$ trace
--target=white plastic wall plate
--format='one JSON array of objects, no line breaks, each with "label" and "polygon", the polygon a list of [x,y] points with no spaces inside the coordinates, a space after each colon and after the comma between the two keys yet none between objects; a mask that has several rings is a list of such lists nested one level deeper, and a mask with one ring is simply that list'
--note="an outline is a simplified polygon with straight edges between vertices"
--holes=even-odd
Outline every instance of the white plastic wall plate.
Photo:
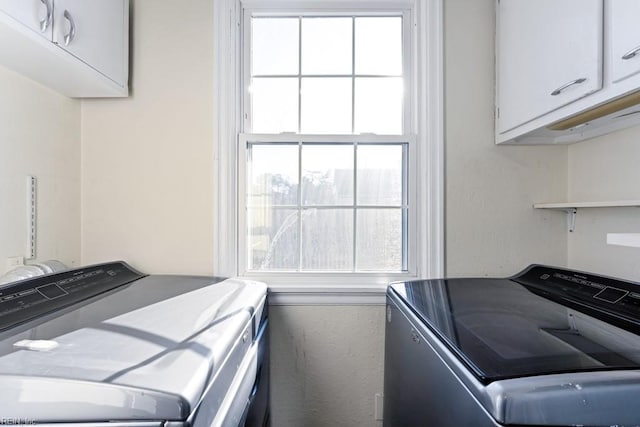
[{"label": "white plastic wall plate", "polygon": [[607,233],[607,244],[612,245],[624,246],[631,247],[640,247],[640,233]]}]

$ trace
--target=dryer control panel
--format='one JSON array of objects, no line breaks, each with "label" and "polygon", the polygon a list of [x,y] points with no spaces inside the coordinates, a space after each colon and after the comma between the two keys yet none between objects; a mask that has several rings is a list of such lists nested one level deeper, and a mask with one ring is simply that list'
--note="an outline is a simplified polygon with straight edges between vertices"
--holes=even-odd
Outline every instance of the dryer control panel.
[{"label": "dryer control panel", "polygon": [[125,285],[145,276],[133,269],[124,262],[109,263],[61,272],[44,276],[40,276],[0,287],[0,332],[20,324],[80,302],[87,300]]}]

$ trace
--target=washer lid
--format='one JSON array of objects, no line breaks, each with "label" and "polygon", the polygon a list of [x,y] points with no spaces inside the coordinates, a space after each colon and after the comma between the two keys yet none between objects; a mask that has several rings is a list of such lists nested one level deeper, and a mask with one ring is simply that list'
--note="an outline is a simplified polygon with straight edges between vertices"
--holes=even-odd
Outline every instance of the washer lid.
[{"label": "washer lid", "polygon": [[501,425],[538,426],[638,426],[638,409],[640,402],[640,371],[617,371],[615,372],[585,372],[566,374],[560,374],[496,381],[487,386],[484,393],[477,395],[487,409]]},{"label": "washer lid", "polygon": [[[417,281],[391,284],[390,290],[400,297],[473,373],[481,381],[486,384],[496,380],[557,373],[640,368],[640,337],[636,335],[640,316],[634,317],[640,302],[640,286],[632,283],[541,266],[533,266],[518,276],[510,279],[473,278]],[[565,279],[577,275],[583,277],[582,282]],[[603,296],[603,292],[610,288],[615,289]]]},{"label": "washer lid", "polygon": [[182,420],[188,415],[189,404],[178,396],[153,391],[94,382],[42,377],[28,377],[8,375],[0,375],[0,384],[4,398],[0,401],[0,409],[4,419],[13,419],[18,424],[26,424],[66,422],[94,422],[124,420]]},{"label": "washer lid", "polygon": [[[223,382],[217,381],[228,358],[241,357],[237,349],[246,347],[245,340],[254,329],[252,318],[264,303],[267,288],[264,284],[241,280],[188,276],[141,276],[119,263],[71,271],[19,283],[23,288],[3,288],[4,295],[14,297],[0,303],[0,321],[12,318],[10,310],[3,310],[4,305],[15,308],[14,299],[22,301],[26,314],[32,306],[42,312],[36,316],[18,316],[0,335],[0,388],[15,390],[0,399],[1,416],[41,422],[131,420],[185,420],[198,403],[206,386]],[[59,308],[52,312],[46,308],[49,302],[58,304]],[[63,301],[74,296],[81,300],[69,305]],[[114,281],[114,277],[128,277],[124,284]],[[103,291],[97,294],[85,292],[91,287]],[[74,281],[64,281],[79,276],[85,277]],[[31,307],[26,297],[35,298]],[[106,274],[89,274],[101,270]]]}]

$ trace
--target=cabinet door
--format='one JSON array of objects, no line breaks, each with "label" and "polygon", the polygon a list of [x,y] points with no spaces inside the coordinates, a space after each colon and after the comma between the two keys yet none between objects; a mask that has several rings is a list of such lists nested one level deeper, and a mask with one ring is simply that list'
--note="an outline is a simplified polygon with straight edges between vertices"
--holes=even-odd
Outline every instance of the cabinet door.
[{"label": "cabinet door", "polygon": [[28,28],[41,35],[50,41],[52,37],[53,9],[53,0],[0,0],[0,10],[13,18]]},{"label": "cabinet door", "polygon": [[603,0],[498,0],[497,19],[497,76],[498,132],[503,133],[561,107],[602,88]]},{"label": "cabinet door", "polygon": [[117,83],[122,85],[126,84],[127,66],[126,54],[128,51],[128,1],[122,0],[55,0],[53,41],[70,53]]},{"label": "cabinet door", "polygon": [[640,24],[637,22],[640,17],[640,1],[636,0],[607,0],[607,30],[608,44],[610,55],[611,80],[615,83],[640,72]]}]

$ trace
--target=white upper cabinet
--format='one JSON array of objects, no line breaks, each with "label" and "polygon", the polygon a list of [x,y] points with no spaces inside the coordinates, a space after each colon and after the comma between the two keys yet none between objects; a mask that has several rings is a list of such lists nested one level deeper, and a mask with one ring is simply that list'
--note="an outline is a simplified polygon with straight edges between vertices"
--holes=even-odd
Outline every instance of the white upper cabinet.
[{"label": "white upper cabinet", "polygon": [[496,53],[496,143],[546,144],[571,143],[581,141],[640,124],[640,0],[496,0],[497,22]]},{"label": "white upper cabinet", "polygon": [[607,4],[607,28],[609,28],[608,37],[608,46],[610,53],[609,61],[610,65],[612,82],[617,83],[624,79],[634,75],[640,71],[640,0],[610,0]]},{"label": "white upper cabinet", "polygon": [[497,99],[498,114],[497,132],[502,133],[508,131],[588,95],[602,88],[602,38],[603,4],[601,0],[500,0],[498,4],[497,37]]},{"label": "white upper cabinet", "polygon": [[0,10],[4,12],[15,19],[26,27],[50,41],[52,38],[53,16],[53,0],[0,0]]},{"label": "white upper cabinet", "polygon": [[128,95],[129,0],[0,0],[0,64],[43,84],[69,97],[120,97]]},{"label": "white upper cabinet", "polygon": [[110,0],[55,0],[53,42],[57,44],[73,55],[120,84],[124,84],[126,72],[122,58],[127,49],[125,37],[125,14],[125,2]]}]

